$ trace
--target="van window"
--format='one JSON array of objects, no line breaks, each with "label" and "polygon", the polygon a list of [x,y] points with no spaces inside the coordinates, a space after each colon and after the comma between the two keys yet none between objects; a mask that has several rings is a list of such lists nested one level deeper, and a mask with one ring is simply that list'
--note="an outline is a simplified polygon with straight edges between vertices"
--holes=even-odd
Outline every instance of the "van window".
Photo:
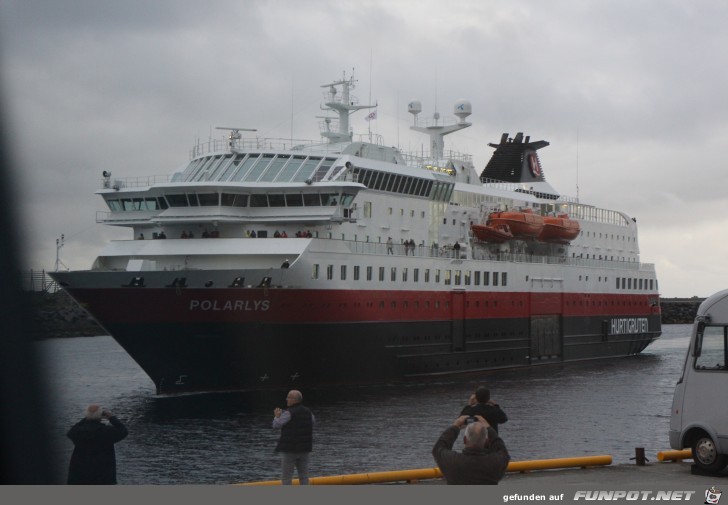
[{"label": "van window", "polygon": [[696,356],[694,365],[696,370],[728,370],[726,367],[726,354],[727,348],[726,343],[727,327],[723,326],[705,326],[701,336],[699,334],[696,344],[695,354]]}]

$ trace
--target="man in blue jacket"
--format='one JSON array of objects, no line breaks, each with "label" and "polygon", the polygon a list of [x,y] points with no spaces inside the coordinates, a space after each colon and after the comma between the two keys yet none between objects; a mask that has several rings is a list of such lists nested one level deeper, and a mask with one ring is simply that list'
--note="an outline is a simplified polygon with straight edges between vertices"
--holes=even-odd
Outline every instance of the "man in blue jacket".
[{"label": "man in blue jacket", "polygon": [[302,395],[300,391],[290,390],[286,399],[287,409],[283,410],[279,408],[274,409],[274,418],[271,426],[282,431],[275,450],[281,454],[282,470],[282,485],[291,485],[294,465],[297,471],[300,485],[305,485],[309,484],[308,469],[310,452],[312,451],[313,433],[313,427],[315,423],[315,418],[312,412],[302,404]]}]

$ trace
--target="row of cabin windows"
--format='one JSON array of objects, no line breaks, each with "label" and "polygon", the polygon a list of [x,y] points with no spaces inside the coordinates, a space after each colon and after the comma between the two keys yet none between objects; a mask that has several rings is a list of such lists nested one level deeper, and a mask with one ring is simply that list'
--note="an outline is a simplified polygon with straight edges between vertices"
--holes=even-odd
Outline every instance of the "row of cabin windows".
[{"label": "row of cabin windows", "polygon": [[354,199],[354,195],[346,194],[341,195],[334,193],[295,193],[247,194],[223,193],[183,193],[179,194],[169,194],[157,197],[108,199],[106,203],[112,211],[151,211],[162,210],[172,207],[222,206],[231,207],[313,207],[341,205],[348,207]]},{"label": "row of cabin windows", "polygon": [[656,289],[656,279],[644,279],[622,278],[618,277],[616,280],[616,288],[624,290],[644,290],[642,289],[651,290]]},{"label": "row of cabin windows", "polygon": [[[363,269],[358,265],[353,267],[353,281],[361,280],[372,281],[376,279],[381,282],[388,280],[394,282],[421,282],[430,283],[432,278],[435,283],[447,285],[462,286],[491,286],[507,286],[508,280],[507,272],[498,272],[459,270],[422,269],[405,267],[400,269],[396,267],[390,267],[387,273],[387,267],[376,267],[368,266]],[[335,265],[326,265],[326,280],[335,280]],[[340,265],[338,280],[348,280],[348,270],[347,265]],[[312,279],[319,279],[321,274],[321,268],[320,264],[313,264]]]}]

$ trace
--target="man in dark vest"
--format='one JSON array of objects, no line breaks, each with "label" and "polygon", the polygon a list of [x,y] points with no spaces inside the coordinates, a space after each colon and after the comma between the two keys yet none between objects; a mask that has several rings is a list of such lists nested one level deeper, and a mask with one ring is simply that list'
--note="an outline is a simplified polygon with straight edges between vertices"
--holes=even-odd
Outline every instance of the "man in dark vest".
[{"label": "man in dark vest", "polygon": [[[67,484],[89,484],[93,485],[110,484],[117,484],[116,473],[116,462],[114,444],[127,436],[129,430],[110,411],[103,409],[97,405],[93,404],[88,406],[84,418],[73,426],[67,434],[75,446],[70,461]],[[102,420],[107,420],[109,424],[102,422]]]},{"label": "man in dark vest", "polygon": [[300,485],[305,485],[309,483],[308,473],[309,455],[312,450],[313,432],[313,427],[315,423],[315,418],[312,412],[302,404],[302,395],[300,391],[291,390],[286,397],[287,410],[283,410],[279,408],[274,409],[274,418],[271,426],[282,431],[275,450],[281,454],[282,470],[282,485],[291,485],[294,465],[297,471]]}]

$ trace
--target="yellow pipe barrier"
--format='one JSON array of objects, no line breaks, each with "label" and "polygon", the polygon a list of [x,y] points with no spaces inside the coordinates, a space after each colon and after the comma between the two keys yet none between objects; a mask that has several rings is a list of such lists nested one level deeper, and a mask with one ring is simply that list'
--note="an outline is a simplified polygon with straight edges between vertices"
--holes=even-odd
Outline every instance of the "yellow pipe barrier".
[{"label": "yellow pipe barrier", "polygon": [[675,461],[685,459],[691,459],[693,458],[691,449],[684,449],[686,450],[662,451],[657,453],[657,459],[660,461]]},{"label": "yellow pipe barrier", "polygon": [[599,456],[580,457],[564,458],[560,458],[514,462],[509,463],[507,470],[509,472],[520,472],[522,473],[535,470],[541,470],[578,467],[583,468],[591,466],[603,466],[612,464],[612,456],[608,455],[601,455]]},{"label": "yellow pipe barrier", "polygon": [[[441,478],[442,474],[439,468],[433,468],[353,474],[335,476],[313,477],[309,479],[309,485],[348,485],[371,484],[402,481],[409,482],[432,479]],[[594,456],[523,461],[517,462],[511,461],[507,468],[507,472],[519,472],[523,473],[528,471],[578,467],[583,468],[594,466],[603,466],[612,464],[612,456],[606,455]],[[274,480],[235,484],[237,486],[264,486],[281,485],[281,480]],[[299,479],[294,479],[292,484],[299,484]]]}]

